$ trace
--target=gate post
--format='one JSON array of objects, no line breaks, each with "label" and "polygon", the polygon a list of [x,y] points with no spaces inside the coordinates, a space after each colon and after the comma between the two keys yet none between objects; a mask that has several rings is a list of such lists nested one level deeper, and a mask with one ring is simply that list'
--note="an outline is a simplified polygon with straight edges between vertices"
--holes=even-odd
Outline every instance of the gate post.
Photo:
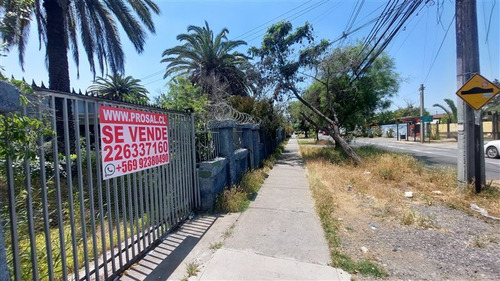
[{"label": "gate post", "polygon": [[189,109],[191,120],[191,145],[192,155],[193,183],[194,199],[191,203],[193,207],[193,209],[197,209],[202,206],[201,205],[201,197],[199,185],[198,170],[197,168],[196,157],[195,131],[194,111],[193,109]]},{"label": "gate post", "polygon": [[234,153],[234,144],[233,129],[235,126],[235,122],[230,120],[226,120],[218,124],[219,135],[220,145],[220,152],[221,156],[227,159],[229,164],[229,177],[227,181],[229,185],[235,184],[237,181],[236,165]]},{"label": "gate post", "polygon": [[242,132],[243,146],[245,148],[248,150],[248,154],[249,164],[250,164],[248,168],[249,170],[255,167],[254,159],[254,152],[255,154],[254,148],[252,142],[253,138],[252,133],[252,125],[241,125]]}]

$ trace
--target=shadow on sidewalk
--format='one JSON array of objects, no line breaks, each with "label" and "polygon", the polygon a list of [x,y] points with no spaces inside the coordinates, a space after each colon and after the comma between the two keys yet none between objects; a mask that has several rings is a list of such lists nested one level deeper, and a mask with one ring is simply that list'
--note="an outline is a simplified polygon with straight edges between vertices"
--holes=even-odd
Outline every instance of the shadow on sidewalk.
[{"label": "shadow on sidewalk", "polygon": [[289,151],[291,150],[285,150],[276,162],[276,164],[292,166],[293,167],[301,167],[304,165],[302,157],[299,152]]},{"label": "shadow on sidewalk", "polygon": [[140,281],[159,280],[167,280],[188,255],[201,239],[209,230],[216,221],[218,217],[203,217],[197,217],[192,220],[185,223],[175,232],[167,236],[166,239],[151,251],[140,261],[129,268],[120,280]]}]

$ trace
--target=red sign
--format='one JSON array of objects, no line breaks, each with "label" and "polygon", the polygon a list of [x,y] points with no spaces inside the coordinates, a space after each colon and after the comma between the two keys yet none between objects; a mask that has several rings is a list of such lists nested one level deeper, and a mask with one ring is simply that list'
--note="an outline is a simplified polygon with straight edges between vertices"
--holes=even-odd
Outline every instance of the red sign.
[{"label": "red sign", "polygon": [[103,179],[105,180],[161,165],[169,162],[168,131],[168,120],[166,115],[141,111],[105,106],[99,106],[99,112]]}]

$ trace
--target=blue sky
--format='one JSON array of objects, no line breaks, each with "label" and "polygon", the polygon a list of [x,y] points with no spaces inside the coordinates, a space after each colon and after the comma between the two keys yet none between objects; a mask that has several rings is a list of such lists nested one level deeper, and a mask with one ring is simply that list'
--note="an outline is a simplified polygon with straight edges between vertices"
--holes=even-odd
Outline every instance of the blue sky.
[{"label": "blue sky", "polygon": [[[318,40],[324,38],[332,40],[337,39],[345,29],[357,0],[340,1],[336,0],[286,1],[274,0],[234,1],[174,1],[156,0],[161,9],[161,14],[154,18],[157,32],[148,36],[144,53],[138,54],[125,36],[121,36],[126,58],[125,74],[140,79],[153,97],[165,88],[166,80],[162,79],[165,66],[160,63],[162,51],[179,44],[175,37],[181,33],[185,33],[188,25],[203,25],[205,19],[214,31],[219,32],[224,26],[230,30],[228,36],[230,40],[241,39],[247,41],[248,46],[258,46],[267,27],[280,20],[290,20],[296,27],[308,20],[313,26]],[[408,102],[418,106],[419,100],[419,87],[422,82],[425,86],[425,108],[435,114],[439,109],[431,107],[435,103],[443,103],[444,98],[456,99],[457,84],[456,79],[455,22],[451,23],[454,13],[454,1],[446,0],[433,0],[444,4],[438,10],[438,5],[428,5],[420,12],[414,15],[385,51],[394,58],[397,70],[403,79],[399,92],[393,100],[393,108],[404,106]],[[490,80],[499,79],[500,60],[499,27],[500,2],[496,0],[477,0],[480,55],[481,59],[481,73]],[[45,49],[39,50],[35,25],[33,23],[26,56],[25,73],[21,71],[18,63],[17,50],[12,50],[7,57],[1,59],[0,65],[4,66],[6,75],[13,75],[17,78],[24,76],[27,81],[48,82],[45,65]],[[93,77],[85,61],[85,57],[81,57],[80,78],[76,79],[76,67],[70,60],[71,85],[76,89],[85,90],[92,82]],[[380,13],[385,2],[380,0],[373,1],[367,0],[364,4],[353,26],[355,28],[362,25]],[[344,44],[355,43],[370,31],[370,25],[349,36]],[[450,25],[448,34],[445,39],[445,33]],[[246,47],[238,51],[246,52]],[[436,55],[440,46],[440,53]]]}]

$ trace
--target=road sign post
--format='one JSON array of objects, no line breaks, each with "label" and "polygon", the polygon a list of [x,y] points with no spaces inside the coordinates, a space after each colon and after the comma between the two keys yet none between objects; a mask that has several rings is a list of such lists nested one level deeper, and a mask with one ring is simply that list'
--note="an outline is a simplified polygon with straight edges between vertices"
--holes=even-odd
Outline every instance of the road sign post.
[{"label": "road sign post", "polygon": [[500,92],[500,88],[495,85],[482,76],[480,74],[476,73],[455,93],[462,99],[470,106],[476,110],[480,110],[485,104]]},{"label": "road sign post", "polygon": [[490,100],[500,92],[500,88],[495,85],[476,72],[456,93],[467,105],[474,109],[474,125],[473,129],[474,141],[474,168],[475,188],[476,192],[481,192],[482,176],[481,166],[482,152],[482,138],[481,134],[482,130],[481,125],[482,121],[480,109]]}]

